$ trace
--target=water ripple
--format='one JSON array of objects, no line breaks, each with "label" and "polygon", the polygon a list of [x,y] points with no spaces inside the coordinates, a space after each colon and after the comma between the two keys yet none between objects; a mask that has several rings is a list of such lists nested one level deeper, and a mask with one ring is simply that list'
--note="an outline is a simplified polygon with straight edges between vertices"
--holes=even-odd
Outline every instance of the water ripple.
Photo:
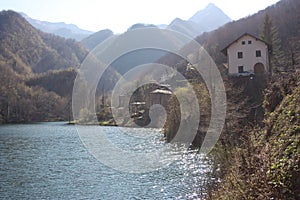
[{"label": "water ripple", "polygon": [[[174,153],[180,152],[181,158],[169,166],[152,172],[141,174],[130,174],[118,172],[103,165],[95,159],[88,152],[82,144],[76,132],[75,127],[71,126],[63,125],[63,123],[40,123],[32,125],[10,125],[0,126],[0,198],[3,199],[200,199],[203,192],[204,178],[209,169],[200,155],[193,151],[188,151],[179,147],[174,147]],[[166,145],[159,130],[153,129],[132,129],[133,135],[122,135],[119,128],[113,127],[106,127],[111,134],[109,139],[121,148],[127,148],[134,151],[152,151]],[[136,134],[141,134],[139,139]]]}]

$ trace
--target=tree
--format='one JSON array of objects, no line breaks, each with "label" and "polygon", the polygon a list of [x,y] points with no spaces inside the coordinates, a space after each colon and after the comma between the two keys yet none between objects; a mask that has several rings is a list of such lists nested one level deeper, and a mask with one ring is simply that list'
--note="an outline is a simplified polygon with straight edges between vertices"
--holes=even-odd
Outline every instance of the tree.
[{"label": "tree", "polygon": [[268,14],[266,14],[264,20],[261,30],[260,36],[262,40],[263,40],[268,44],[269,44],[271,48],[270,57],[270,66],[271,72],[276,72],[284,70],[283,66],[284,64],[284,55],[282,50],[281,49],[281,40],[277,29],[273,24],[273,23]]},{"label": "tree", "polygon": [[291,37],[289,40],[288,44],[289,46],[290,63],[290,64],[293,70],[295,70],[300,63],[300,46],[298,45],[300,41],[300,38],[295,37]]}]

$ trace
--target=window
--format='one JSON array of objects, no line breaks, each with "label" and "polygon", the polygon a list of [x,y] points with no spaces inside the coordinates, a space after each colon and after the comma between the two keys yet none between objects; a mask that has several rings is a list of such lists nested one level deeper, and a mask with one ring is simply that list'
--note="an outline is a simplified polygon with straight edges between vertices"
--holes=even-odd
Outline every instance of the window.
[{"label": "window", "polygon": [[239,59],[243,58],[243,52],[238,52],[238,57]]},{"label": "window", "polygon": [[245,41],[242,41],[242,45],[245,45]]},{"label": "window", "polygon": [[256,50],[256,57],[261,57],[261,51],[260,50]]},{"label": "window", "polygon": [[238,66],[238,73],[243,73],[244,71],[244,67],[242,66]]},{"label": "window", "polygon": [[252,44],[252,41],[250,40],[249,39],[248,44]]}]

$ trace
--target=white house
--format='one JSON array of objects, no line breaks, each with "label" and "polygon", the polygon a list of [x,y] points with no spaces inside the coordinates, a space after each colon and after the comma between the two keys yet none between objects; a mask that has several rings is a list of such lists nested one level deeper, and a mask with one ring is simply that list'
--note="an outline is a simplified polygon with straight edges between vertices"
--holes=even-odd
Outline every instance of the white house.
[{"label": "white house", "polygon": [[270,72],[269,65],[269,45],[262,40],[252,35],[245,33],[227,46],[221,51],[227,56],[228,66],[228,74],[232,76],[240,76],[254,73],[255,75],[262,74],[267,74]]}]

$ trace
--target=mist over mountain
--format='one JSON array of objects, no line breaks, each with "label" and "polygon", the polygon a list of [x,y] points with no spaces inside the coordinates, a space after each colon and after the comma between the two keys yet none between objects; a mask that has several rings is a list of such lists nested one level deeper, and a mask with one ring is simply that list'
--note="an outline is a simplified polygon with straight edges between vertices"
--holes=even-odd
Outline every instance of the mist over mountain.
[{"label": "mist over mountain", "polygon": [[[175,18],[169,25],[165,24],[161,24],[157,25],[149,24],[137,23],[129,27],[127,31],[139,28],[148,28],[155,27],[165,29],[165,28],[179,32],[187,35],[193,38],[201,34],[201,33],[210,31],[219,27],[232,20],[219,8],[213,4],[209,4],[206,8],[197,12],[188,20],[183,20],[179,18]],[[89,36],[81,41],[87,48],[91,49],[101,42],[109,36],[112,36],[107,31],[102,30]]]},{"label": "mist over mountain", "polygon": [[[210,4],[204,9],[199,11],[192,16],[190,20],[183,20],[179,18],[174,19],[169,25],[157,25],[149,24],[137,23],[129,27],[127,31],[129,31],[140,28],[165,28],[179,32],[194,38],[202,33],[209,30],[214,29],[232,20],[218,8],[214,4]],[[166,54],[166,52],[156,50],[152,49],[141,50],[132,52],[120,58],[114,62],[112,66],[115,70],[121,74],[123,74],[138,65],[154,62]],[[108,30],[103,30],[89,36],[81,41],[82,44],[89,49],[93,49],[95,47],[103,41],[110,36],[112,36],[112,32]],[[206,24],[207,21],[210,24]]]},{"label": "mist over mountain", "polygon": [[[220,51],[227,45],[243,34],[248,33],[260,38],[261,31],[266,15],[270,17],[275,29],[278,31],[278,35],[281,42],[281,47],[284,55],[280,62],[285,63],[287,69],[293,65],[295,66],[300,63],[300,49],[299,45],[300,37],[300,30],[299,26],[300,22],[300,12],[296,11],[300,8],[300,1],[296,0],[282,0],[275,4],[250,16],[234,21],[228,23],[210,32],[205,32],[194,39],[201,44],[215,61],[217,65],[221,65],[227,61],[226,56]],[[185,63],[170,54],[160,59],[161,63],[174,66],[178,66],[178,68],[185,69]],[[189,48],[187,44],[187,47],[190,52],[196,51],[196,49]]]},{"label": "mist over mountain", "polygon": [[75,25],[73,24],[67,24],[63,22],[56,22],[58,23],[52,22],[42,21],[35,19],[30,18],[29,16],[24,13],[20,13],[31,25],[40,30],[44,32],[51,33],[62,37],[74,39],[78,41],[83,40],[81,39],[85,38],[93,33],[93,32],[81,29]]},{"label": "mist over mountain", "polygon": [[155,28],[158,26],[151,24],[145,24],[141,23],[137,23],[135,24],[130,27],[129,27],[127,31],[128,31],[140,28]]},{"label": "mist over mountain", "polygon": [[155,25],[159,28],[164,29],[168,27],[168,25],[166,24],[157,24],[159,25]]},{"label": "mist over mountain", "polygon": [[101,30],[87,37],[82,40],[81,41],[81,42],[84,46],[90,50],[91,50],[106,39],[110,37],[111,36],[113,36],[113,32],[111,30],[107,29],[103,30]]},{"label": "mist over mountain", "polygon": [[183,20],[179,18],[174,19],[167,28],[180,32],[194,38],[204,32],[208,32],[212,30],[216,29],[225,24],[231,21],[231,19],[219,8],[213,4],[209,4],[206,8],[197,12],[188,20]]},{"label": "mist over mountain", "polygon": [[204,32],[204,28],[200,25],[192,21],[188,21],[180,19],[181,18],[177,18],[173,20],[167,28],[168,29],[180,32],[193,38],[197,36],[203,32]]},{"label": "mist over mountain", "polygon": [[199,11],[191,17],[188,21],[194,22],[198,24],[202,27],[205,32],[211,31],[231,21],[231,19],[219,8],[213,4],[211,3],[204,9]]}]

